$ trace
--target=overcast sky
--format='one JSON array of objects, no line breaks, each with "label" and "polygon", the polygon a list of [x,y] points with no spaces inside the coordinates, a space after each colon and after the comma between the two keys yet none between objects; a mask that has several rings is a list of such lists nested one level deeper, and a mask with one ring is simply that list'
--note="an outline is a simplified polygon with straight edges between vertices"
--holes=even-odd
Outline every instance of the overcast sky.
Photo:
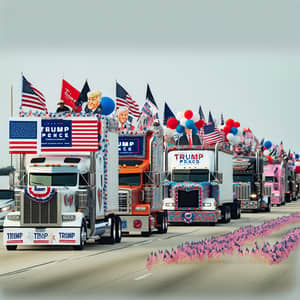
[{"label": "overcast sky", "polygon": [[200,0],[173,1],[169,0],[83,1],[0,0],[0,97],[2,104],[0,112],[1,135],[0,166],[9,164],[7,133],[7,125],[10,112],[10,87],[13,86],[14,114],[18,115],[21,93],[21,71],[33,85],[44,93],[50,110],[55,110],[60,94],[62,77],[80,90],[87,78],[91,89],[100,89],[105,96],[115,97],[115,80],[119,81],[141,106],[145,100],[146,84],[149,83],[161,111],[165,100],[175,112],[191,109],[197,111],[200,104],[206,114],[210,110],[217,119],[222,111],[226,119],[231,117],[239,121],[242,127],[250,127],[259,139],[266,137],[276,144],[283,140],[286,148],[300,153],[300,140],[298,136],[298,116],[300,93],[300,17],[300,1],[286,1]]}]

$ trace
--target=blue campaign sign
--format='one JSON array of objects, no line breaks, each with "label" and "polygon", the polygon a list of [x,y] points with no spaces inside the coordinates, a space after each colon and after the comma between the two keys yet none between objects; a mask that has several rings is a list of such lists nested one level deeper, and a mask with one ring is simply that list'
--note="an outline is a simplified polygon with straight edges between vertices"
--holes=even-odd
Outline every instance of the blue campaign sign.
[{"label": "blue campaign sign", "polygon": [[130,156],[144,158],[145,154],[145,137],[143,136],[133,136],[129,135],[131,136],[119,136],[119,157],[132,157]]},{"label": "blue campaign sign", "polygon": [[45,147],[71,147],[72,145],[72,121],[70,120],[66,120],[53,119],[49,120],[42,120],[41,127],[42,125],[41,144],[42,148]]}]

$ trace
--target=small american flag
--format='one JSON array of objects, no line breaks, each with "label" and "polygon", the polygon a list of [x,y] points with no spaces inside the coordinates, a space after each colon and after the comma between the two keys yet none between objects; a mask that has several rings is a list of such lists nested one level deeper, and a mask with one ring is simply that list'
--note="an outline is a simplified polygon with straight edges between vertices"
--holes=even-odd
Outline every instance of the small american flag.
[{"label": "small american flag", "polygon": [[9,154],[37,154],[38,143],[37,139],[38,123],[37,121],[27,121],[9,120]]},{"label": "small american flag", "polygon": [[46,101],[43,94],[37,89],[22,75],[22,92],[21,107],[29,107],[38,110],[44,111],[47,113]]},{"label": "small american flag", "polygon": [[[82,119],[76,118],[78,119],[70,119],[71,123],[70,130],[68,130],[68,135],[61,138],[51,135],[48,139],[47,135],[42,141],[41,150],[43,152],[59,152],[63,151],[94,152],[98,151],[98,123],[97,119],[91,118],[87,120],[87,118]],[[59,126],[64,127],[68,127],[70,123],[65,123],[70,120],[62,120],[61,125],[54,124],[48,123],[47,127],[58,128]],[[44,126],[42,121],[42,126]]]},{"label": "small american flag", "polygon": [[224,142],[225,140],[225,138],[224,133],[223,133],[216,128],[214,123],[212,123],[205,125],[203,128],[203,143],[205,146],[210,145],[214,145],[219,142]]},{"label": "small american flag", "polygon": [[116,83],[116,109],[118,109],[120,107],[127,107],[130,115],[137,118],[137,116],[138,118],[140,113],[139,110],[139,106],[136,102],[136,101],[132,99],[132,98],[124,88],[117,82]]}]

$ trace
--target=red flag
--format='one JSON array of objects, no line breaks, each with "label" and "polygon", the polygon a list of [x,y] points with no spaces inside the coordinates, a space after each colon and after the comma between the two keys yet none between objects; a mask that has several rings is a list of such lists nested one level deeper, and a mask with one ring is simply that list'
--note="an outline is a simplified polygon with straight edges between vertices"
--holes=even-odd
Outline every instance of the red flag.
[{"label": "red flag", "polygon": [[65,104],[66,105],[72,108],[75,106],[75,103],[78,98],[80,94],[80,92],[65,80],[63,78],[62,82],[61,99],[62,100],[63,100]]}]

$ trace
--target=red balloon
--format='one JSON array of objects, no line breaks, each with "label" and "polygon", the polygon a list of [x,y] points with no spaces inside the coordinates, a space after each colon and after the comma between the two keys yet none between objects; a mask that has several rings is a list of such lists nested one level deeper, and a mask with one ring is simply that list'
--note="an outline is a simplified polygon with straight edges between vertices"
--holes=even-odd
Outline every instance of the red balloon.
[{"label": "red balloon", "polygon": [[227,135],[230,131],[231,127],[230,127],[226,125],[223,129],[223,130]]},{"label": "red balloon", "polygon": [[193,112],[190,110],[186,110],[184,114],[184,117],[187,119],[191,119],[193,116]]},{"label": "red balloon", "polygon": [[236,128],[240,127],[240,123],[238,122],[234,122],[234,123],[233,127],[237,127]]},{"label": "red balloon", "polygon": [[232,119],[228,119],[226,122],[226,126],[229,126],[230,128],[233,127],[234,123],[234,120]]},{"label": "red balloon", "polygon": [[168,119],[167,123],[167,127],[174,130],[179,125],[179,121],[175,118],[172,118]]},{"label": "red balloon", "polygon": [[195,122],[195,125],[197,129],[198,129],[202,128],[205,124],[205,122],[204,121],[200,119],[199,121]]},{"label": "red balloon", "polygon": [[270,156],[267,157],[269,163],[271,164],[273,162],[273,158]]}]

